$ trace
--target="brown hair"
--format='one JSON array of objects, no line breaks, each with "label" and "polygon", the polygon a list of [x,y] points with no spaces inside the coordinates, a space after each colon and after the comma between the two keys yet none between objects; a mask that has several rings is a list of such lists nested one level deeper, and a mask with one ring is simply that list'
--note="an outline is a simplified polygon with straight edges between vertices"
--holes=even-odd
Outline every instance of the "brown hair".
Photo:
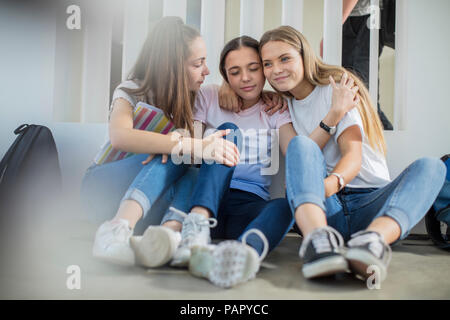
[{"label": "brown hair", "polygon": [[186,61],[191,54],[189,45],[201,35],[197,30],[187,25],[178,17],[163,17],[153,27],[146,40],[137,61],[127,79],[135,81],[138,85],[138,89],[122,88],[127,92],[137,96],[145,102],[152,104],[163,110],[164,114],[173,121],[176,128],[187,129],[193,133],[193,108],[196,94],[189,89],[189,80],[186,70]]},{"label": "brown hair", "polygon": [[[345,72],[351,77],[359,88],[357,94],[359,97],[360,101],[357,107],[362,119],[364,131],[368,139],[370,146],[384,154],[386,153],[386,145],[384,137],[383,128],[381,122],[371,99],[368,91],[363,82],[353,73],[347,70],[342,67],[325,64],[320,58],[316,56],[305,37],[297,30],[289,26],[282,26],[264,33],[260,41],[260,52],[264,45],[270,41],[282,41],[294,47],[300,54],[302,58],[304,66],[304,76],[307,81],[313,85],[320,85],[321,86],[330,84],[329,78],[330,74],[337,83]],[[288,92],[282,92],[291,98],[293,96]]]},{"label": "brown hair", "polygon": [[225,68],[225,61],[228,54],[232,51],[237,50],[243,47],[253,48],[259,56],[259,42],[255,39],[248,36],[241,36],[233,39],[228,42],[221,51],[219,69],[221,74],[225,81],[228,82],[228,77]]}]

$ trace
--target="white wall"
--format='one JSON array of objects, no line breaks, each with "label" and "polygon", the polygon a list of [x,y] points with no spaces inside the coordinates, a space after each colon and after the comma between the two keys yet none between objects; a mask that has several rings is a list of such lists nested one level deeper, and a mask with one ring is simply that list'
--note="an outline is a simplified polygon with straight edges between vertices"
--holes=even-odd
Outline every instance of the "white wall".
[{"label": "white wall", "polygon": [[0,125],[0,154],[6,151],[6,149],[13,140],[12,132],[19,124],[29,122],[46,123],[50,121],[53,108],[53,87],[55,39],[55,12],[49,2],[21,1],[1,1],[0,6],[0,71],[2,75],[0,79],[0,106],[1,110]]},{"label": "white wall", "polygon": [[[22,123],[35,123],[47,125],[53,130],[60,154],[60,159],[67,188],[75,190],[79,187],[82,173],[91,161],[99,145],[103,142],[106,124],[57,123],[53,121],[54,95],[55,33],[57,26],[55,20],[56,13],[52,1],[0,1],[0,68],[2,76],[0,78],[0,157],[4,154],[14,138],[12,131]],[[408,53],[406,59],[407,72],[406,93],[407,100],[405,126],[403,131],[386,132],[388,147],[388,162],[392,177],[396,176],[412,161],[423,156],[432,156],[437,157],[450,152],[450,111],[447,85],[450,72],[450,61],[447,56],[450,51],[450,41],[444,36],[450,29],[450,20],[446,17],[450,9],[450,2],[446,0],[434,0],[433,5],[421,0],[408,0],[406,8],[408,27],[406,36]],[[278,186],[282,186],[281,181],[277,180]]]},{"label": "white wall", "polygon": [[54,104],[55,44],[56,28],[66,27],[56,24],[56,16],[65,12],[57,12],[55,1],[0,1],[0,68],[1,72],[0,83],[0,158],[4,154],[15,139],[13,132],[15,128],[24,123],[45,125],[52,129],[60,156],[60,160],[66,189],[71,192],[78,189],[82,173],[92,161],[97,149],[104,140],[106,124],[88,124],[53,122],[54,107],[61,107]]},{"label": "white wall", "polygon": [[450,21],[447,16],[450,11],[450,2],[446,0],[435,0],[431,3],[419,0],[408,0],[406,8],[407,12],[407,27],[406,87],[405,130],[386,133],[388,145],[388,162],[392,176],[398,175],[402,169],[415,159],[424,156],[432,156],[437,157],[450,152],[450,114],[448,85],[448,75],[450,71],[450,60],[448,56],[450,49],[450,41],[448,37],[442,36],[450,31]]}]

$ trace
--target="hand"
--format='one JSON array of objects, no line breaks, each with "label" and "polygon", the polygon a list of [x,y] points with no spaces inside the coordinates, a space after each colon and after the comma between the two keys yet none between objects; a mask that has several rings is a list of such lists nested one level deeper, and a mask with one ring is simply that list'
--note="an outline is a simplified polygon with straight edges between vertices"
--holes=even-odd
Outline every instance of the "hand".
[{"label": "hand", "polygon": [[[145,165],[149,163],[151,161],[152,161],[155,156],[155,154],[149,154],[149,155],[146,160],[143,161],[142,164]],[[168,155],[167,154],[163,154],[162,157],[162,161],[160,162],[164,164],[167,163],[168,157]]]},{"label": "hand", "polygon": [[242,99],[233,91],[226,81],[224,81],[221,86],[219,90],[219,106],[223,109],[236,113],[240,111],[243,103],[242,104]]},{"label": "hand", "polygon": [[339,122],[345,114],[356,106],[360,102],[359,97],[357,94],[359,87],[354,84],[354,80],[345,73],[344,73],[342,77],[340,83],[336,84],[332,76],[328,77],[333,88],[332,98],[332,102],[331,111],[339,117],[338,122]]},{"label": "hand", "polygon": [[264,111],[270,115],[272,115],[276,113],[279,109],[281,114],[282,113],[288,109],[288,104],[286,100],[278,93],[269,91],[263,91],[261,95],[261,96],[263,100],[266,105],[266,107]]},{"label": "hand", "polygon": [[333,175],[326,177],[324,180],[325,194],[326,199],[339,191],[339,183],[337,177]]},{"label": "hand", "polygon": [[240,155],[236,145],[234,143],[223,138],[232,131],[228,129],[226,130],[220,130],[214,133],[203,139],[202,144],[203,142],[203,160],[213,160],[218,163],[226,165],[231,167],[236,165],[239,163]]}]

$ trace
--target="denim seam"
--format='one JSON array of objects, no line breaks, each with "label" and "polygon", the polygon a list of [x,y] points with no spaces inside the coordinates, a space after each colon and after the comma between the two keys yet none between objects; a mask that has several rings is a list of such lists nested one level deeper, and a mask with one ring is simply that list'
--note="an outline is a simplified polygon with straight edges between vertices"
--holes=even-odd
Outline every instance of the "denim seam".
[{"label": "denim seam", "polygon": [[142,177],[138,183],[136,183],[135,187],[136,189],[142,186],[143,185],[143,181],[147,180],[148,175],[149,175],[151,170],[147,170],[145,173],[144,177]]},{"label": "denim seam", "polygon": [[326,213],[326,209],[323,203],[322,199],[313,193],[303,193],[301,194],[296,196],[290,199],[295,212],[295,209],[302,205],[306,203],[310,203],[314,204],[318,206]]},{"label": "denim seam", "polygon": [[217,209],[217,213],[215,209],[214,211],[209,204],[211,202],[206,201],[203,204],[201,201],[191,205],[189,209],[189,213],[195,207],[202,207],[210,211],[212,217],[217,218],[217,217],[219,213],[218,211],[220,210],[220,203],[219,205],[219,209]]},{"label": "denim seam", "polygon": [[402,210],[398,208],[390,206],[389,206],[387,210],[381,215],[383,216],[387,216],[393,219],[397,222],[399,226],[401,231],[400,236],[400,240],[404,239],[409,229],[410,224],[408,215]]},{"label": "denim seam", "polygon": [[[388,202],[388,203],[386,207],[389,208],[393,208],[395,204],[401,189],[402,189],[401,187],[404,183],[404,177],[409,170],[410,168],[409,166],[402,174],[402,176],[398,184],[395,188],[391,197]],[[385,211],[386,213],[386,210]]]},{"label": "denim seam", "polygon": [[[291,208],[291,212],[293,217],[295,217],[295,208],[291,207],[293,206],[290,202],[290,194],[292,194],[290,186],[290,182],[289,184],[287,180],[287,175],[286,177],[286,197],[288,200],[289,205],[290,203]],[[287,163],[286,164],[286,170],[287,168]],[[287,162],[287,158],[286,161]]]},{"label": "denim seam", "polygon": [[184,219],[185,218],[181,215],[175,212],[170,211],[166,214],[165,214],[160,224],[162,225],[163,224],[168,221],[173,220],[177,221],[181,223],[183,223]]},{"label": "denim seam", "polygon": [[[396,201],[400,193],[401,187],[405,182],[404,176],[406,176],[406,173],[410,170],[410,166],[402,172],[402,176],[398,184],[395,188],[392,196],[385,207],[384,212],[380,212],[382,216],[388,216],[394,219],[399,225],[401,232],[400,238],[402,239],[406,233],[409,228],[409,222],[408,215],[402,210],[395,206],[397,203]],[[406,231],[402,224],[402,223],[406,223]]]},{"label": "denim seam", "polygon": [[[364,208],[370,205],[374,202],[378,200],[379,198],[383,196],[383,193],[380,193],[378,196],[374,197],[369,201],[363,205],[353,209],[352,211],[356,211]],[[395,189],[392,198],[391,197],[390,202],[398,193],[397,187],[403,182],[403,176]],[[401,174],[401,175],[405,175],[405,173],[409,171],[409,167],[408,166]],[[377,188],[378,191],[381,188]],[[392,183],[393,181],[389,182]],[[350,210],[349,213],[350,215]]]},{"label": "denim seam", "polygon": [[[147,213],[150,209],[152,205],[152,203],[145,194],[140,190],[139,190],[142,185],[144,184],[143,181],[146,181],[148,177],[150,174],[151,170],[147,170],[144,175],[140,180],[134,187],[134,189],[129,189],[124,197],[130,198],[136,201],[141,205],[143,212],[143,218],[145,217]],[[131,197],[137,190],[136,194],[139,194],[138,199],[132,198]],[[139,202],[139,195],[142,199],[144,203]]]}]

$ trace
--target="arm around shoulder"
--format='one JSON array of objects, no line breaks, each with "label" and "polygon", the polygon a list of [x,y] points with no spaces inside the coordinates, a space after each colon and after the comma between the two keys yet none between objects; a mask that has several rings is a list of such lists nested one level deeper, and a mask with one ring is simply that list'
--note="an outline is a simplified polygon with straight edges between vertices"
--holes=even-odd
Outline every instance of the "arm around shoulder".
[{"label": "arm around shoulder", "polygon": [[293,129],[292,121],[281,126],[279,130],[279,134],[280,148],[282,152],[283,155],[286,156],[288,146],[291,139],[295,137],[297,134],[294,128]]}]

